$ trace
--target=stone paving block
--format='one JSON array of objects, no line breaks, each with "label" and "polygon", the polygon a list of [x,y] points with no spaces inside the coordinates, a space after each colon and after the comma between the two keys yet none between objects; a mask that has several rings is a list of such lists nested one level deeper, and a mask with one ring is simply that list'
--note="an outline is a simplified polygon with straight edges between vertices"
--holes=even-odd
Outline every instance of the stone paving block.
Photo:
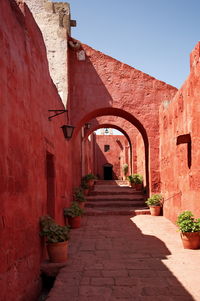
[{"label": "stone paving block", "polygon": [[83,276],[88,277],[101,277],[102,275],[102,270],[98,270],[96,269],[94,270],[87,270],[83,272]]},{"label": "stone paving block", "polygon": [[125,267],[124,263],[120,263],[119,261],[114,261],[110,260],[112,261],[104,261],[104,270],[114,270],[125,269]]},{"label": "stone paving block", "polygon": [[82,277],[80,283],[80,285],[89,285],[90,283],[90,278],[88,277]]},{"label": "stone paving block", "polygon": [[129,277],[130,276],[140,278],[144,278],[155,277],[157,276],[157,272],[152,270],[144,270],[136,269],[134,270],[128,270]]},{"label": "stone paving block", "polygon": [[86,286],[80,286],[79,289],[79,293],[81,297],[91,297],[95,298],[92,300],[96,300],[97,296],[102,298],[103,295],[104,300],[109,300],[110,297],[112,293],[112,289],[108,287],[104,287]]},{"label": "stone paving block", "polygon": [[113,287],[112,297],[113,296],[119,298],[129,298],[133,297],[133,298],[138,296],[139,294],[138,287],[137,289],[134,285],[134,287],[124,286],[117,286]]},{"label": "stone paving block", "polygon": [[175,291],[169,287],[168,286],[162,287],[156,287],[158,286],[151,287],[145,286],[147,287],[143,287],[142,290],[141,295],[150,296],[177,296],[181,294],[182,291],[182,295],[187,294],[183,289],[181,290],[180,288],[180,292],[179,292],[175,290]]},{"label": "stone paving block", "polygon": [[124,269],[119,269],[117,270],[102,270],[102,275],[105,277],[111,277],[115,278],[120,277],[124,277],[128,276],[128,271]]},{"label": "stone paving block", "polygon": [[131,277],[118,277],[116,278],[115,279],[115,285],[124,286],[134,286],[138,285],[139,281],[137,278]]},{"label": "stone paving block", "polygon": [[[174,299],[169,296],[165,296],[161,295],[163,296],[153,296],[153,299],[152,296],[140,296],[138,297],[138,301],[175,301],[175,299]],[[182,301],[187,301],[185,300],[179,300]],[[186,300],[189,301],[193,301],[191,300]]]},{"label": "stone paving block", "polygon": [[114,279],[112,278],[108,278],[102,277],[104,278],[100,278],[94,277],[96,278],[92,278],[91,281],[91,285],[96,286],[109,286],[114,285]]},{"label": "stone paving block", "polygon": [[[153,277],[149,277],[145,279],[145,283],[144,284],[144,280],[140,278],[139,283],[144,286],[145,285],[147,287],[156,287],[161,288],[159,287],[164,287],[168,286],[168,281],[167,283],[166,278]],[[177,285],[177,280],[176,283]]]}]

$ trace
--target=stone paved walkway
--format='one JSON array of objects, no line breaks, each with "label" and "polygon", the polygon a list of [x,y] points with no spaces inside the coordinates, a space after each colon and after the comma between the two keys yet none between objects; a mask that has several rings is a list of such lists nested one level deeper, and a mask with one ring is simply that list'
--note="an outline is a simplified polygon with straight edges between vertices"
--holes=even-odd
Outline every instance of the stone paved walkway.
[{"label": "stone paved walkway", "polygon": [[83,226],[79,229],[72,230],[70,245],[70,252],[67,266],[60,271],[54,286],[46,300],[50,301],[163,301],[183,301],[200,300],[200,250],[184,250],[181,243],[179,234],[176,227],[169,221],[163,217],[154,217],[146,215],[140,215],[132,218],[125,216],[93,216],[83,217]]}]

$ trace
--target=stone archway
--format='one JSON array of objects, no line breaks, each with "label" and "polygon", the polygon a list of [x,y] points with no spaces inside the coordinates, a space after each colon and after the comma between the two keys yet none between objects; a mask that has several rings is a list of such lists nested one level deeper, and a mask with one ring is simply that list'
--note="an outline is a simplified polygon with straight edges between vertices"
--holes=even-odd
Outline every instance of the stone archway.
[{"label": "stone archway", "polygon": [[149,187],[151,189],[152,182],[151,184],[150,182],[149,155],[149,142],[146,131],[140,121],[138,120],[128,112],[119,109],[113,108],[102,108],[104,109],[94,111],[89,113],[88,115],[84,117],[82,121],[79,122],[79,126],[76,127],[73,139],[74,144],[74,148],[77,149],[76,143],[79,139],[79,134],[84,124],[90,122],[90,120],[94,119],[100,116],[119,116],[129,121],[132,125],[132,126],[137,128],[141,134],[143,138],[145,150],[145,161],[146,179],[147,191]]},{"label": "stone archway", "polygon": [[[159,151],[159,106],[163,100],[171,100],[177,92],[177,89],[146,74],[136,69],[122,63],[93,49],[86,45],[80,43],[80,48],[77,50],[69,48],[69,71],[70,75],[69,84],[69,100],[68,104],[70,121],[76,128],[74,142],[77,137],[83,124],[98,116],[112,115],[122,117],[129,121],[139,130],[143,137],[145,146],[146,168],[150,170],[147,180],[150,184],[150,191],[155,192],[160,191],[160,174]],[[80,61],[79,51],[84,52],[85,56]],[[77,115],[77,107],[79,110]]]},{"label": "stone archway", "polygon": [[[105,123],[101,124],[91,123],[91,128],[85,131],[84,139],[83,140],[83,144],[87,144],[88,138],[92,133],[98,129],[105,128],[112,128],[117,130],[121,132],[125,138],[126,142],[125,145],[123,139],[120,143],[121,138],[120,140],[119,137],[114,135],[109,137],[115,138],[116,137],[117,138],[113,140],[112,143],[113,145],[114,140],[115,140],[116,144],[119,148],[121,142],[122,142],[124,147],[123,148],[123,154],[120,163],[120,167],[118,167],[118,171],[119,169],[121,170],[120,175],[117,176],[115,172],[113,170],[113,179],[121,179],[122,177],[122,165],[125,163],[128,164],[129,170],[129,174],[133,173],[132,172],[132,147],[132,143],[130,138],[126,131],[120,127],[119,126],[108,123],[104,124]],[[99,175],[97,168],[94,168],[94,173],[96,173],[96,175]],[[94,164],[96,167],[95,162],[96,164],[95,159],[97,160],[96,156],[94,159]],[[117,155],[116,152],[115,155]],[[124,162],[123,161],[124,158]]]}]

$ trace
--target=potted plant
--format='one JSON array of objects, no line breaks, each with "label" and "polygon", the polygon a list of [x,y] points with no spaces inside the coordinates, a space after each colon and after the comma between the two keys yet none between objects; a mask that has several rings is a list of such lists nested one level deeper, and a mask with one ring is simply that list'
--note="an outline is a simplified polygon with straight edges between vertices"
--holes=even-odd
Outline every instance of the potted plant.
[{"label": "potted plant", "polygon": [[161,194],[153,194],[150,198],[149,197],[145,203],[149,206],[151,215],[153,216],[157,216],[160,215],[160,212],[162,204],[161,202],[163,198]]},{"label": "potted plant", "polygon": [[70,228],[67,226],[63,226],[59,225],[49,216],[44,216],[40,218],[40,224],[41,230],[40,235],[44,237],[45,237],[48,255],[51,263],[61,263],[67,261],[68,253],[68,244]]},{"label": "potted plant", "polygon": [[126,180],[127,176],[126,178],[128,171],[128,165],[129,164],[125,163],[122,168],[123,173],[124,177],[124,180]]},{"label": "potted plant", "polygon": [[84,208],[86,200],[85,195],[84,197],[83,189],[80,187],[76,187],[78,188],[75,188],[73,196],[75,202],[78,202],[80,208]]},{"label": "potted plant", "polygon": [[200,246],[200,219],[198,218],[199,219],[194,218],[194,216],[191,211],[183,211],[178,217],[176,222],[178,226],[181,233],[181,237],[184,249],[198,249]]},{"label": "potted plant", "polygon": [[143,187],[143,176],[139,174],[133,174],[133,180],[135,184],[136,191],[141,191]]},{"label": "potted plant", "polygon": [[79,228],[81,224],[81,216],[82,216],[84,212],[82,208],[80,208],[77,202],[72,202],[71,206],[69,208],[65,208],[64,211],[64,215],[68,220],[68,224],[69,224],[71,228]]},{"label": "potted plant", "polygon": [[133,175],[129,175],[127,178],[129,182],[131,187],[135,188],[135,185]]},{"label": "potted plant", "polygon": [[85,183],[87,182],[82,179],[81,187],[83,191],[84,195],[88,195],[89,193],[89,187],[87,183]]},{"label": "potted plant", "polygon": [[86,175],[82,178],[84,182],[85,181],[88,185],[90,190],[92,187],[93,189],[94,183],[94,182],[96,178],[92,173]]}]

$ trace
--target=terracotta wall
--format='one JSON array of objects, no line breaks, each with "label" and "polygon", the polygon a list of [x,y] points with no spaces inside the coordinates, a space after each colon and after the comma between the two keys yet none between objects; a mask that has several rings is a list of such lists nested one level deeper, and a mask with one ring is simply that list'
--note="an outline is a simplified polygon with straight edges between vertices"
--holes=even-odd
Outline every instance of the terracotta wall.
[{"label": "terracotta wall", "polygon": [[[39,268],[43,255],[44,247],[39,234],[39,217],[47,213],[53,213],[58,222],[64,223],[63,214],[63,207],[69,204],[71,196],[71,177],[70,142],[65,140],[60,128],[66,121],[65,114],[48,121],[49,109],[64,109],[63,105],[49,75],[45,46],[40,32],[26,6],[22,6],[23,14],[13,0],[0,0],[0,97],[1,111],[0,126],[1,130],[0,141],[0,192],[1,196],[0,209],[0,231],[1,235],[0,254],[0,284],[1,300],[10,301],[35,300],[40,288]],[[53,170],[51,161],[49,165],[49,185],[47,189],[47,153],[50,161],[54,160],[55,170]],[[55,185],[55,196],[54,201],[49,195],[49,206],[47,202],[47,190],[53,194],[52,185],[53,181]]]},{"label": "terracotta wall", "polygon": [[[125,163],[127,163],[127,150],[128,144],[127,140],[124,136],[120,135],[97,135],[96,137],[95,154],[95,158],[96,168],[95,172],[99,179],[104,179],[104,170],[103,166],[108,163],[113,165],[113,179],[122,179],[123,175],[122,168]],[[105,145],[109,145],[110,147],[109,151],[105,152],[104,147]]]},{"label": "terracotta wall", "polygon": [[[200,107],[199,103],[200,91],[200,66],[199,62],[200,56],[200,44],[199,42],[191,54],[190,64],[191,68],[190,75],[176,95],[172,102],[164,102],[160,111],[160,151],[161,173],[161,186],[162,192],[165,198],[164,212],[165,216],[173,221],[175,221],[178,214],[184,210],[192,210],[196,216],[200,217],[200,208],[199,204],[200,192],[200,183],[199,179],[200,173],[199,167],[200,159]],[[188,148],[189,134],[191,138],[191,167],[190,164],[190,151]],[[178,139],[178,146],[177,143],[177,137]]]},{"label": "terracotta wall", "polygon": [[136,142],[135,144],[136,162],[136,168],[134,172],[142,175],[144,180],[144,185],[146,185],[145,168],[145,155],[144,142],[142,137],[139,133],[135,138]]}]

